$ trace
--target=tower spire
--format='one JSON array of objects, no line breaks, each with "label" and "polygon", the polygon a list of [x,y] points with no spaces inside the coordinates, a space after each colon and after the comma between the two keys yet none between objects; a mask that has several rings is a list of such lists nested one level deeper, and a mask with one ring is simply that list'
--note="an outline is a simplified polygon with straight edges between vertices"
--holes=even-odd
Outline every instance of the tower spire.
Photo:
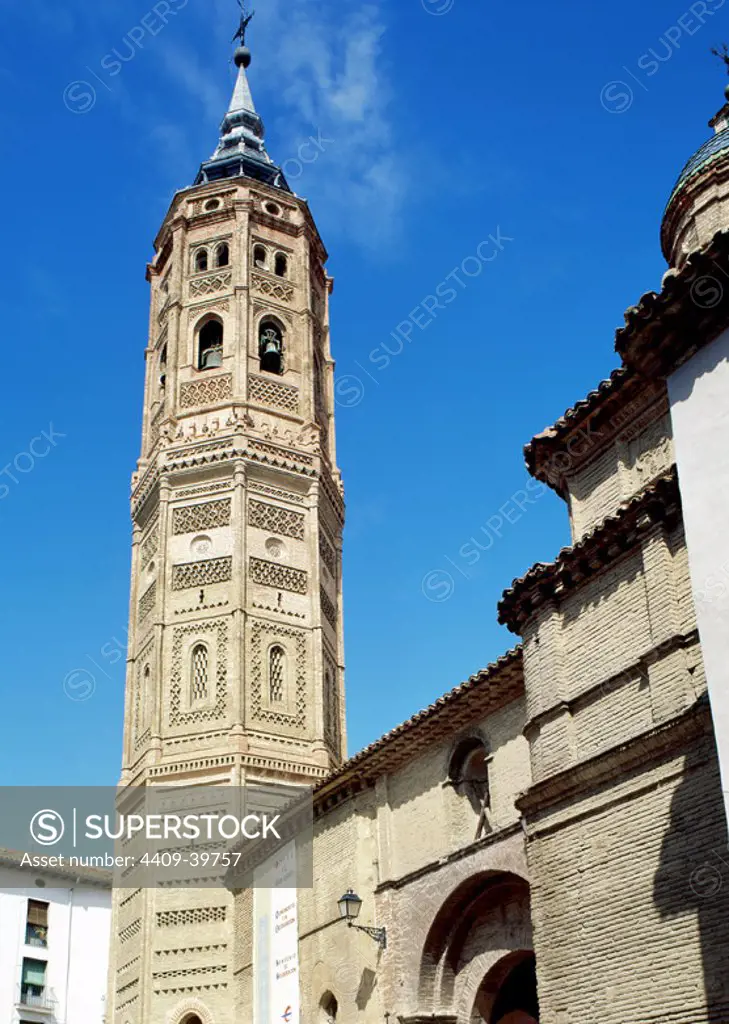
[{"label": "tower spire", "polygon": [[232,40],[240,42],[234,51],[233,60],[238,70],[235,86],[228,109],[221,125],[218,144],[211,158],[202,164],[194,183],[196,185],[223,178],[239,176],[249,177],[286,191],[291,191],[280,168],[275,164],[266,151],[264,139],[265,131],[262,119],[256,111],[246,73],[251,61],[251,53],[246,44],[246,32],[255,12],[247,13],[245,4],[238,0],[241,11],[239,27]]}]

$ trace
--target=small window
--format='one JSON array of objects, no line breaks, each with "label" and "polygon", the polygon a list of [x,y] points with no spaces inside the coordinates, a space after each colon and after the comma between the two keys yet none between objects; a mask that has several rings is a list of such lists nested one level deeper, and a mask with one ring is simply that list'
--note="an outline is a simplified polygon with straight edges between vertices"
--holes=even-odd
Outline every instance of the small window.
[{"label": "small window", "polygon": [[277,253],[275,257],[275,274],[280,277],[287,277],[287,259],[285,255],[281,253]]},{"label": "small window", "polygon": [[491,789],[489,771],[491,757],[483,740],[477,737],[472,737],[459,744],[451,758],[449,770],[449,781],[456,791],[466,796],[474,810],[478,815],[478,823],[476,833],[476,839],[480,838],[488,824],[486,812],[491,803]]},{"label": "small window", "polygon": [[223,358],[223,325],[219,320],[214,319],[206,322],[200,330],[198,348],[198,369],[204,370],[221,367]]},{"label": "small window", "polygon": [[222,243],[217,247],[216,254],[216,267],[225,267],[229,265],[229,245],[226,243]]},{"label": "small window", "polygon": [[326,992],[321,998],[319,1006],[319,1024],[336,1024],[338,1009],[338,1003],[336,997],[330,992]]},{"label": "small window", "polygon": [[267,256],[265,247],[261,245],[255,245],[253,251],[253,258],[254,266],[259,269],[265,269],[267,264]]},{"label": "small window", "polygon": [[159,361],[159,384],[161,389],[164,389],[166,383],[167,363],[167,345],[165,344],[160,352]]},{"label": "small window", "polygon": [[48,928],[48,909],[50,905],[46,902],[29,899],[27,909],[25,944],[32,946],[45,948],[47,944]]},{"label": "small window", "polygon": [[204,210],[207,212],[212,212],[219,209],[221,205],[221,200],[218,198],[213,198],[206,201],[204,205]]},{"label": "small window", "polygon": [[46,962],[24,957],[22,964],[21,985],[21,1004],[25,1006],[47,1008],[50,1004],[46,991]]},{"label": "small window", "polygon": [[192,651],[191,660],[191,704],[208,699],[208,650],[205,644],[200,643],[195,645]]},{"label": "small window", "polygon": [[283,371],[283,340],[281,331],[277,324],[270,321],[262,321],[259,334],[259,348],[260,370],[281,375]]},{"label": "small window", "polygon": [[281,212],[280,207],[275,204],[276,203],[268,202],[263,206],[266,212],[273,216],[279,216]]},{"label": "small window", "polygon": [[285,650],[279,645],[275,645],[270,649],[269,656],[269,695],[271,703],[279,703],[284,700],[285,688]]},{"label": "small window", "polygon": [[203,248],[196,251],[194,260],[195,272],[198,273],[203,272],[208,270],[208,250]]}]

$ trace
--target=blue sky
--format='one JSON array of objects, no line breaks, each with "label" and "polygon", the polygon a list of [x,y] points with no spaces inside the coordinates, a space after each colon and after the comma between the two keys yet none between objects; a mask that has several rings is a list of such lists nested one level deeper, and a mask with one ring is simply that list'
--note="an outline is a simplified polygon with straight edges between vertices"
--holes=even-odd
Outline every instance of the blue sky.
[{"label": "blue sky", "polygon": [[[516,513],[513,498],[526,487],[522,445],[617,366],[612,340],[625,308],[659,283],[664,268],[657,238],[663,206],[682,164],[709,134],[706,122],[722,102],[723,72],[708,51],[729,35],[724,1],[544,5],[444,0],[262,0],[250,33],[253,95],[267,125],[269,152],[286,166],[293,189],[307,197],[326,244],[335,281],[332,337],[339,375],[338,446],[347,492],[345,620],[350,753],[357,750],[505,651],[516,639],[496,624],[495,605],[503,588],[534,561],[551,559],[568,539],[566,509],[555,496],[532,491]],[[199,162],[211,154],[233,82],[230,41],[238,12],[232,0],[171,0],[164,25],[146,0],[101,2],[2,1],[0,138],[4,151],[4,279],[0,294],[5,354],[0,450],[0,524],[4,538],[0,782],[114,783],[120,766],[130,536],[128,484],[138,451],[148,300],[144,269],[173,190],[191,184]],[[299,164],[300,147],[311,137],[321,141],[316,161]]]}]

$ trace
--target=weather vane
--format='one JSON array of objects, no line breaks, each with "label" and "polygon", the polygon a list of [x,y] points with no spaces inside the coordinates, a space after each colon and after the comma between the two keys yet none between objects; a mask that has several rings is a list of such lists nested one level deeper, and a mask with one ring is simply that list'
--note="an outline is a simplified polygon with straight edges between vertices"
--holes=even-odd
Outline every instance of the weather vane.
[{"label": "weather vane", "polygon": [[710,52],[724,63],[728,76],[729,74],[729,47],[726,43],[722,43],[720,48],[712,47]]},{"label": "weather vane", "polygon": [[245,38],[247,28],[255,13],[253,10],[250,14],[246,13],[245,3],[241,0],[237,0],[239,6],[241,11],[240,22],[238,30],[234,36],[232,41],[240,40],[240,46],[245,47],[246,43]]}]

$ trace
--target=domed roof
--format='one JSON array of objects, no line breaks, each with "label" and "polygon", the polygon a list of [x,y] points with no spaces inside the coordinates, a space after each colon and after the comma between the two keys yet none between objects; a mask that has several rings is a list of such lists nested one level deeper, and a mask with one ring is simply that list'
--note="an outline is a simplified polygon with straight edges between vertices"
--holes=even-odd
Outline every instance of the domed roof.
[{"label": "domed roof", "polygon": [[676,193],[688,179],[722,157],[729,149],[729,126],[724,128],[705,142],[688,161],[682,170],[671,193],[669,203]]},{"label": "domed roof", "polygon": [[[729,227],[729,85],[725,90],[725,103],[709,122],[709,126],[714,129],[714,135],[701,145],[684,166],[670,194],[664,213],[661,226],[661,245],[663,253],[670,266],[680,266],[690,252],[704,244],[718,227]],[[710,204],[715,208],[709,217],[705,211]],[[729,68],[729,50],[727,64]]]}]

